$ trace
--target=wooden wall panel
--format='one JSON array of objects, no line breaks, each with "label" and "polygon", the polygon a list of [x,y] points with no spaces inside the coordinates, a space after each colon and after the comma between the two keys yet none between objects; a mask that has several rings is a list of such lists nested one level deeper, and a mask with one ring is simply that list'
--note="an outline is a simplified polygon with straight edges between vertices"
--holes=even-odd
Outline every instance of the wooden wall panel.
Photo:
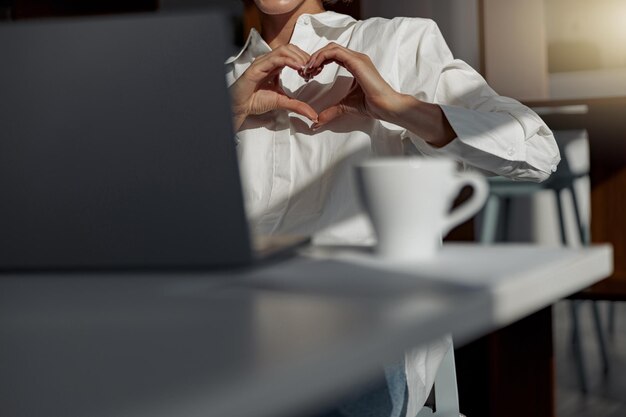
[{"label": "wooden wall panel", "polygon": [[552,338],[552,308],[546,308],[536,313],[455,350],[458,383],[460,411],[467,416],[496,417],[555,417],[555,397],[554,384],[555,374]]},{"label": "wooden wall panel", "polygon": [[590,106],[588,126],[590,140],[591,176],[591,214],[591,233],[592,241],[600,243],[608,242],[614,246],[614,273],[610,278],[595,285],[588,291],[588,295],[606,299],[617,299],[626,300],[626,98],[595,102]]}]

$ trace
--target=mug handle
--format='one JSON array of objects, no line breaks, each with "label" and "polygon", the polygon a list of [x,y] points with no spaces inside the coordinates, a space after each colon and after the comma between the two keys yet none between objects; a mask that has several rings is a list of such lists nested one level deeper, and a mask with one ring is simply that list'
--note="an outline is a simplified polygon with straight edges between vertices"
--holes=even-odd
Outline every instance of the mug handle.
[{"label": "mug handle", "polygon": [[462,173],[458,175],[458,193],[465,186],[471,186],[473,189],[473,193],[469,200],[457,207],[449,214],[444,222],[443,233],[444,236],[454,227],[467,220],[480,210],[485,203],[489,195],[489,187],[485,178],[479,174],[469,173]]}]

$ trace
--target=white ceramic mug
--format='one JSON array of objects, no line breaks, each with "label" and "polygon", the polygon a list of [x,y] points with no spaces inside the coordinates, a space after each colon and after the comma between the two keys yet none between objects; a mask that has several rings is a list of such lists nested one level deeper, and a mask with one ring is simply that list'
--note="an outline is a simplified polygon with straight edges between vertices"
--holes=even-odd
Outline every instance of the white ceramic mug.
[{"label": "white ceramic mug", "polygon": [[[365,209],[369,215],[378,239],[377,250],[382,257],[400,261],[415,261],[428,259],[434,257],[441,245],[441,240],[452,228],[468,219],[482,207],[488,196],[488,185],[485,179],[478,174],[458,172],[454,160],[440,158],[385,158],[368,160],[357,166],[356,170],[360,196]],[[450,211],[454,200],[465,185],[473,188],[473,194],[467,201]]]}]

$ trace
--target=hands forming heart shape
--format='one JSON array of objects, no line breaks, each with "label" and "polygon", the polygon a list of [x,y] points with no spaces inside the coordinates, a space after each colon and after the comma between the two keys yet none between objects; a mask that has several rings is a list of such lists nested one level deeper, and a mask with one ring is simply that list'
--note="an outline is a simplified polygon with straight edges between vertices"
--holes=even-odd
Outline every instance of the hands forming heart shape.
[{"label": "hands forming heart shape", "polygon": [[[343,114],[354,114],[384,120],[395,111],[394,104],[400,102],[398,98],[401,94],[395,91],[382,77],[368,56],[351,50],[334,43],[331,43],[310,55],[291,44],[282,46],[256,59],[238,80],[230,87],[235,127],[238,131],[247,116],[261,114],[278,109],[285,109],[302,115],[313,121],[312,129],[316,129]],[[304,102],[288,97],[279,85],[278,78],[283,68],[288,67],[296,70],[305,81],[309,81],[321,72],[324,66],[333,62],[342,66],[354,76],[355,82],[351,90],[341,101],[317,114],[311,106]]]}]

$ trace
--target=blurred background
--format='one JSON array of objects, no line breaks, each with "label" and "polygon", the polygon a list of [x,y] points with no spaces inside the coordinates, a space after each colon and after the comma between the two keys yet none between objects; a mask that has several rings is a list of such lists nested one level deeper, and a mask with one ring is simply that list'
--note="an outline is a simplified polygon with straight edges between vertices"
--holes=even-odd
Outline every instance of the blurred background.
[{"label": "blurred background", "polygon": [[[626,96],[626,24],[626,7],[623,0],[529,0],[522,2],[507,0],[386,0],[354,0],[348,4],[340,2],[330,9],[350,14],[358,18],[408,16],[428,17],[437,21],[454,54],[484,74],[498,92],[523,100],[573,99]],[[241,44],[249,27],[259,24],[247,0],[0,0],[0,19],[6,21],[59,16],[100,15],[104,14],[218,7],[231,12],[235,23],[235,44]]]}]

